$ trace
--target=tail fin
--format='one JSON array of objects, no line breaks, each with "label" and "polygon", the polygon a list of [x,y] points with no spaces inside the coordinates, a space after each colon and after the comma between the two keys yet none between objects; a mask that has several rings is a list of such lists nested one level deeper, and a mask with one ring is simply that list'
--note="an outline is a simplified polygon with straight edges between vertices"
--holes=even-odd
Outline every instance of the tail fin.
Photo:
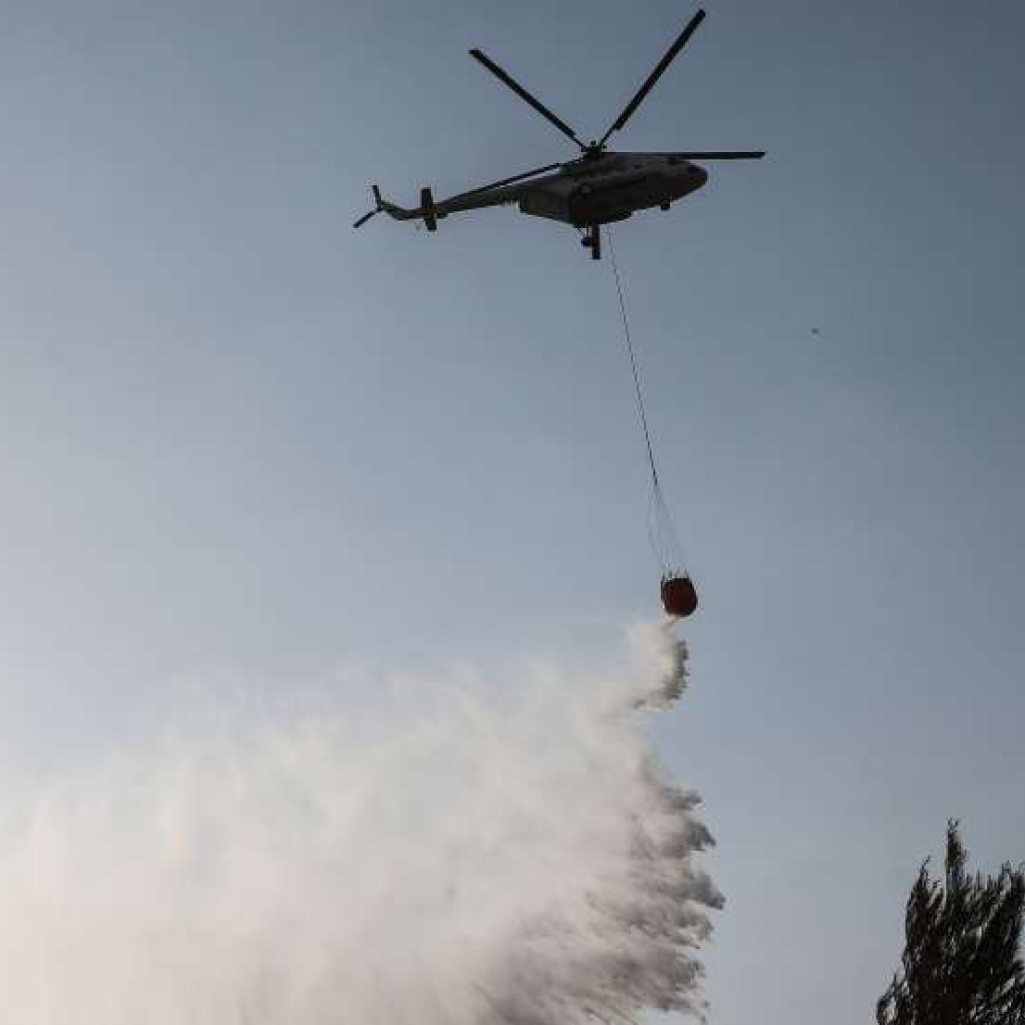
[{"label": "tail fin", "polygon": [[423,217],[430,231],[436,230],[436,222],[433,203],[429,190],[425,190],[428,204],[428,208],[408,209],[398,206],[383,198],[378,186],[374,184],[372,189],[375,205],[374,209],[361,217],[354,223],[353,228],[359,228],[377,214],[384,211],[391,217],[398,220],[411,220]]},{"label": "tail fin", "polygon": [[399,220],[406,220],[413,219],[420,216],[420,212],[416,210],[412,210],[400,207],[383,198],[377,185],[373,184],[372,191],[375,199],[376,211],[383,211],[387,213],[392,217]]}]

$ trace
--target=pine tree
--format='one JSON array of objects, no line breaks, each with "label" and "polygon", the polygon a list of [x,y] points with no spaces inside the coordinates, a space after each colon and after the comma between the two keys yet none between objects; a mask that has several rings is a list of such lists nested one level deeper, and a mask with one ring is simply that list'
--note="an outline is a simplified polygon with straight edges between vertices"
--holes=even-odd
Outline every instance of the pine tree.
[{"label": "pine tree", "polygon": [[1025,869],[1004,865],[997,876],[970,875],[966,869],[967,853],[961,842],[956,821],[948,823],[944,881],[930,879],[927,860],[922,866],[909,898],[906,913],[906,944],[902,959],[902,969],[877,1004],[878,1025],[1025,1025],[1025,974],[1020,945],[1025,907]]}]

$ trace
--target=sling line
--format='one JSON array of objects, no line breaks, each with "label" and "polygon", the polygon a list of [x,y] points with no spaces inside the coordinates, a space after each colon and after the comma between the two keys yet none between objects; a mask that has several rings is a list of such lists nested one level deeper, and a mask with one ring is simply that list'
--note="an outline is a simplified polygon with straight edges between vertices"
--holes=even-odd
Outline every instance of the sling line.
[{"label": "sling line", "polygon": [[607,231],[608,244],[616,285],[624,333],[625,343],[631,366],[635,388],[636,403],[646,445],[654,489],[660,491],[657,470],[646,414],[640,380],[625,301],[613,243],[611,231]]}]

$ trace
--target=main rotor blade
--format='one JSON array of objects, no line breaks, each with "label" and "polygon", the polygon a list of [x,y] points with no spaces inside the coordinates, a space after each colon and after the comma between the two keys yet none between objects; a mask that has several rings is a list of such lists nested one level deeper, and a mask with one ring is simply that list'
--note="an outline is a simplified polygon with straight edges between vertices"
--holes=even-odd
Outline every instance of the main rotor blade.
[{"label": "main rotor blade", "polygon": [[722,160],[761,159],[766,155],[766,151],[707,151],[681,152],[673,154],[687,159]]},{"label": "main rotor blade", "polygon": [[547,165],[504,179],[480,186],[466,192],[459,194],[459,198],[496,188],[512,184],[555,169],[560,167],[562,163],[556,163]]},{"label": "main rotor blade", "polygon": [[599,145],[604,145],[613,132],[622,129],[625,124],[670,64],[686,44],[706,16],[704,9],[699,9],[686,26],[626,107],[601,139]]},{"label": "main rotor blade", "polygon": [[521,98],[562,132],[584,149],[584,145],[569,126],[538,100],[498,65],[478,49],[472,49],[468,52]]}]

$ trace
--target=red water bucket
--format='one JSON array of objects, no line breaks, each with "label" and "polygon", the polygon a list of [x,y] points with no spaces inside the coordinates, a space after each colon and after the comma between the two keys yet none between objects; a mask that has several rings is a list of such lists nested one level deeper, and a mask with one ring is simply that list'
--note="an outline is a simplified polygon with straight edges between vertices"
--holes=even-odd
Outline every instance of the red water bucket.
[{"label": "red water bucket", "polygon": [[662,579],[661,586],[661,598],[666,614],[675,618],[684,618],[690,616],[696,609],[698,605],[698,597],[694,586],[689,576],[667,576]]}]

